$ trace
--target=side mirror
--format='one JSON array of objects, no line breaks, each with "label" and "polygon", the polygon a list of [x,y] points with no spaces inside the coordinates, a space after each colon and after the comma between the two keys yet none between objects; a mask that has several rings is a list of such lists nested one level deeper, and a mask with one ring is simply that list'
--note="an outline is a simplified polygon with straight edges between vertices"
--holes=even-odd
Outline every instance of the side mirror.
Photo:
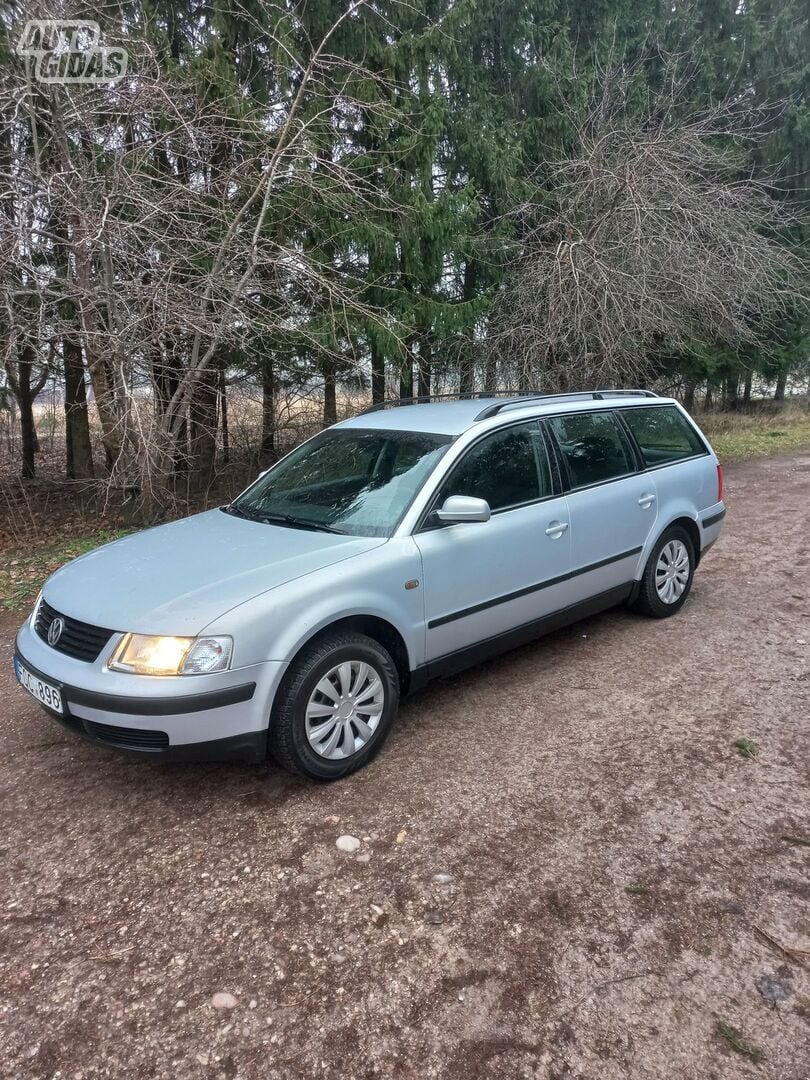
[{"label": "side mirror", "polygon": [[468,496],[457,495],[448,497],[441,508],[435,511],[437,519],[444,524],[468,522],[487,522],[491,516],[490,507],[486,500]]}]

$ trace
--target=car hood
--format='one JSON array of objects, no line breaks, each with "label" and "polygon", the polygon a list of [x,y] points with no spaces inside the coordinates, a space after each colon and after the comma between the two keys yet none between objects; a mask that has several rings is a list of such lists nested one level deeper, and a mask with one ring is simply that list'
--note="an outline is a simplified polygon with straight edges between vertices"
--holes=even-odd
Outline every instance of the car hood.
[{"label": "car hood", "polygon": [[194,636],[214,619],[255,596],[304,575],[383,545],[386,538],[352,537],[255,522],[213,510],[128,536],[91,552],[62,567],[44,585],[43,596],[59,612],[88,623],[118,631]]}]

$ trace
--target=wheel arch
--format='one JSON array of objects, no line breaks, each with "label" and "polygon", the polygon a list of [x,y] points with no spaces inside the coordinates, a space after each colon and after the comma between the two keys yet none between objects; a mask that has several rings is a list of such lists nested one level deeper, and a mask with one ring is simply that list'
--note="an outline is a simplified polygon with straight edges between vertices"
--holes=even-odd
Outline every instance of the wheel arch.
[{"label": "wheel arch", "polygon": [[683,528],[689,536],[693,546],[695,561],[695,569],[698,565],[701,557],[701,535],[699,527],[697,523],[694,519],[684,515],[673,519],[659,532],[655,542],[656,545],[666,531],[673,527],[678,526]]},{"label": "wheel arch", "polygon": [[662,536],[671,528],[675,526],[680,526],[686,531],[692,542],[695,556],[695,570],[700,562],[701,550],[701,536],[697,522],[686,514],[682,513],[670,519],[662,528],[656,530],[647,541],[640,559],[629,602],[633,604],[638,596],[644,572],[652,552],[654,551]]},{"label": "wheel arch", "polygon": [[399,676],[401,694],[406,694],[409,687],[411,671],[407,646],[401,633],[391,622],[377,615],[365,614],[353,614],[338,619],[321,627],[300,643],[296,652],[290,661],[290,667],[294,664],[303,651],[334,632],[347,631],[361,633],[375,641],[386,649],[392,657]]}]

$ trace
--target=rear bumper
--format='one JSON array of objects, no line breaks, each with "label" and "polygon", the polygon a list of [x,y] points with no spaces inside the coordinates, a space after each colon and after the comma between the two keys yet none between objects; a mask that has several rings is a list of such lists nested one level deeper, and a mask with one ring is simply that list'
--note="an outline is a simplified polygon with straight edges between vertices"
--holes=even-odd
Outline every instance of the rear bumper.
[{"label": "rear bumper", "polygon": [[237,759],[256,762],[264,759],[271,704],[286,665],[278,663],[264,663],[211,676],[167,679],[117,674],[64,656],[43,643],[26,622],[18,635],[14,654],[33,675],[60,689],[64,715],[40,706],[70,732],[96,744],[168,760],[204,760]]},{"label": "rear bumper", "polygon": [[724,505],[720,504],[720,509],[713,509],[701,518],[701,524],[704,530],[709,529],[718,524],[724,519],[726,512]]},{"label": "rear bumper", "polygon": [[724,503],[720,502],[702,511],[700,515],[701,545],[701,553],[705,554],[718,538],[722,529],[723,520],[727,512]]}]

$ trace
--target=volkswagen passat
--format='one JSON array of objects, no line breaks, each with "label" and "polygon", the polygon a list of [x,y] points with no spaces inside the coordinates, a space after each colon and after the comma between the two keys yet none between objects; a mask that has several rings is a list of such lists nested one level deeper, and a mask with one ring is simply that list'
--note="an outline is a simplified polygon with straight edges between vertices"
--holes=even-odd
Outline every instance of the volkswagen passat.
[{"label": "volkswagen passat", "polygon": [[394,720],[401,694],[570,622],[624,602],[657,619],[675,614],[687,600],[698,561],[718,536],[724,515],[721,467],[704,437],[677,402],[640,391],[605,391],[380,406],[323,431],[287,455],[227,506],[123,538],[73,561],[50,578],[16,641],[15,669],[19,683],[59,722],[94,742],[167,757],[263,759],[268,751],[285,767],[319,779],[336,779],[364,765],[381,746]]}]

